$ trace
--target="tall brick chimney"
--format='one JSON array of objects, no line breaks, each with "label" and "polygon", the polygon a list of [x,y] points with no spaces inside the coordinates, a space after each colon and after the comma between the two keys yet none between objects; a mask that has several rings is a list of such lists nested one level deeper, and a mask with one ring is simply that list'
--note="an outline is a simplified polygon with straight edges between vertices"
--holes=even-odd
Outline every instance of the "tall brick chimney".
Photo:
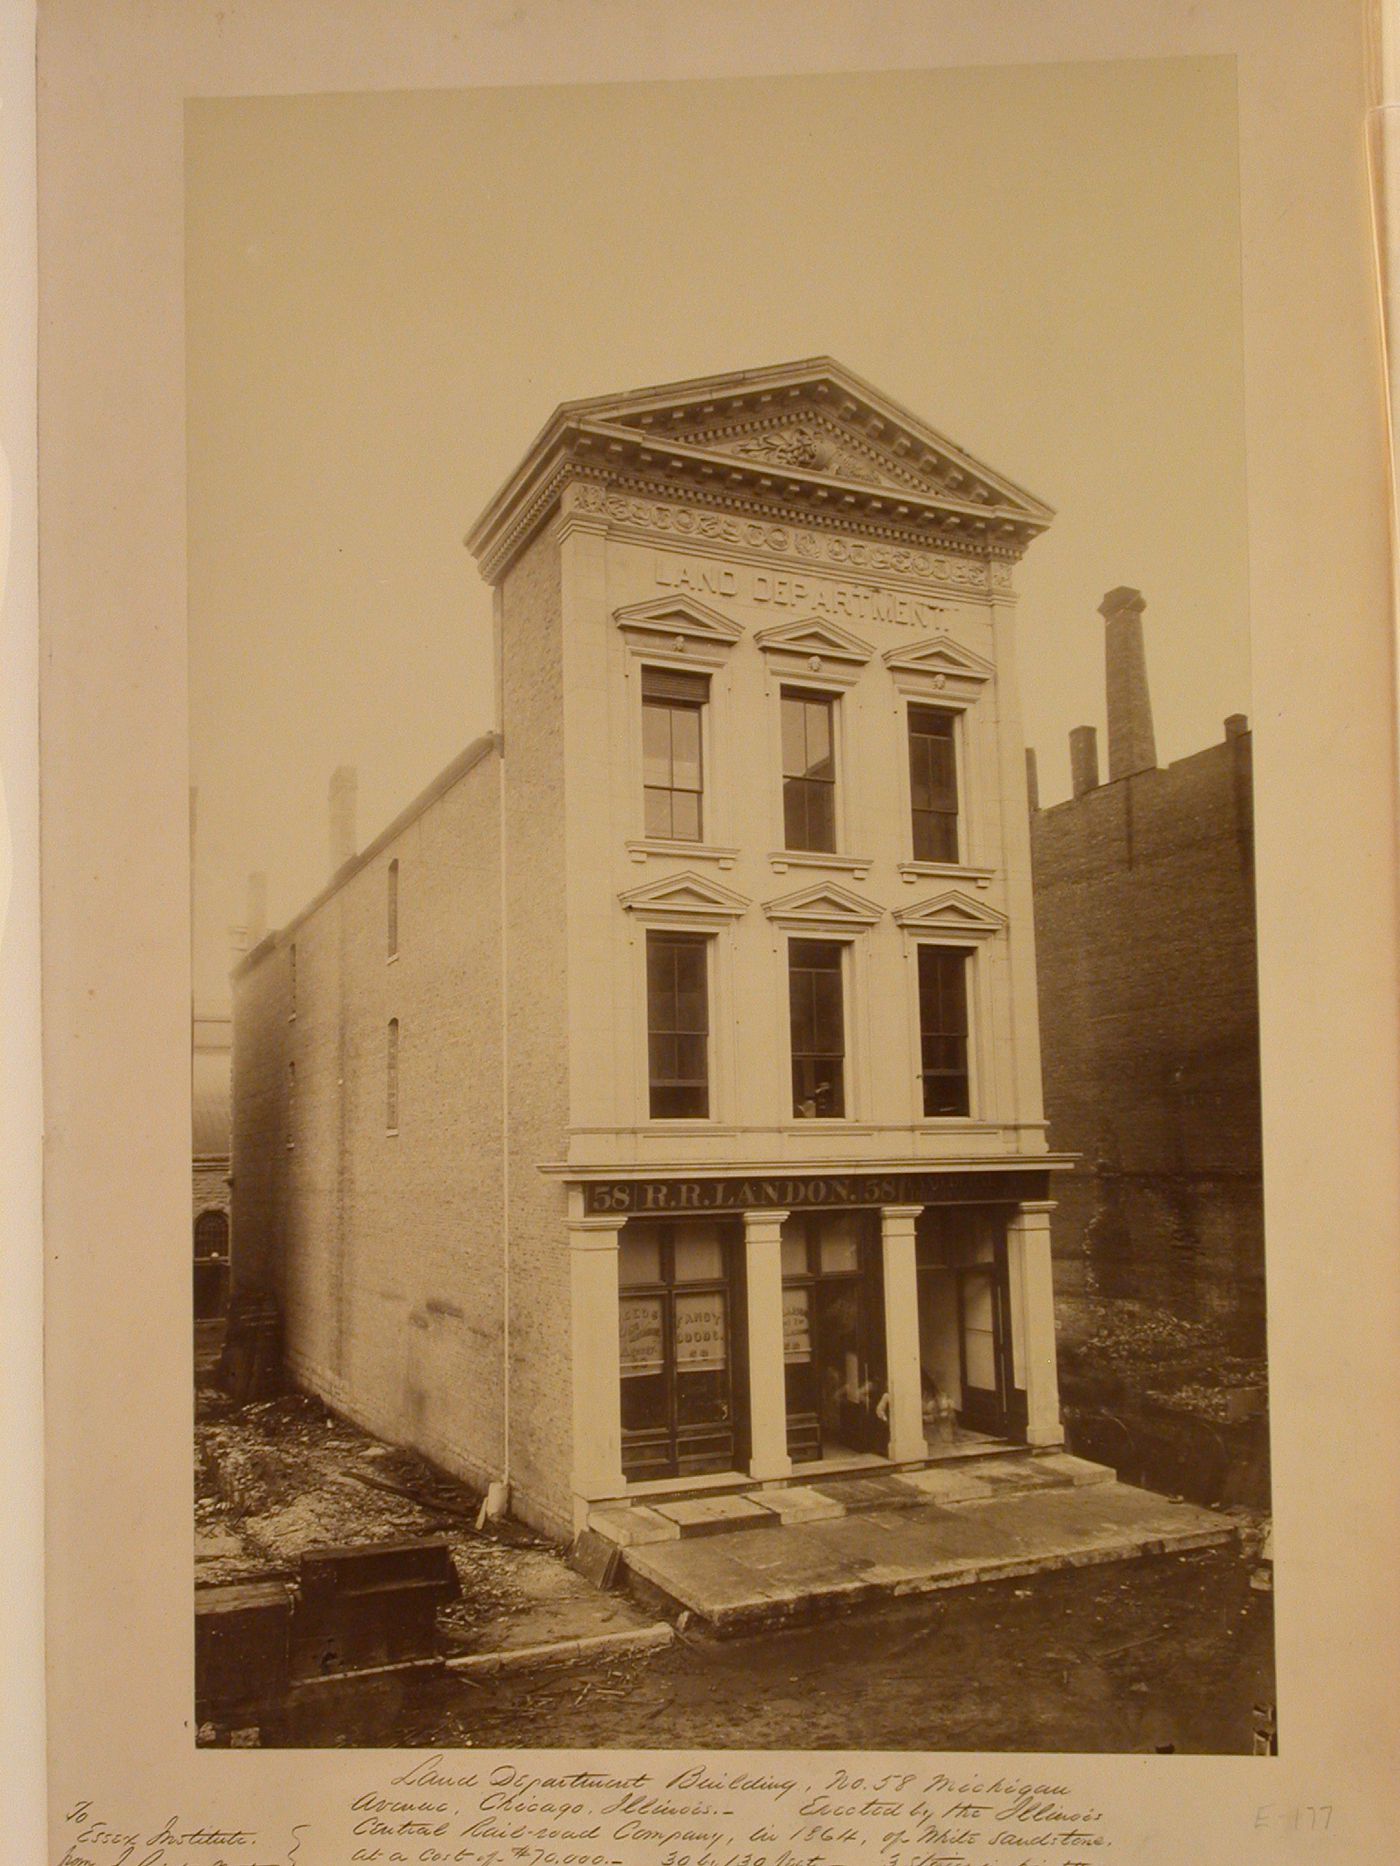
[{"label": "tall brick chimney", "polygon": [[1142,623],[1145,602],[1139,590],[1121,586],[1109,592],[1098,610],[1106,625],[1106,674],[1108,729],[1108,776],[1111,781],[1157,767],[1157,759],[1146,670]]},{"label": "tall brick chimney", "polygon": [[254,872],[247,877],[246,937],[248,949],[255,947],[267,933],[267,882],[265,872]]},{"label": "tall brick chimney", "polygon": [[1040,808],[1037,755],[1034,748],[1028,746],[1025,751],[1028,806],[1029,811],[1033,814]]},{"label": "tall brick chimney", "polygon": [[341,766],[332,773],[329,788],[329,844],[330,866],[332,875],[355,856],[356,849],[357,772],[355,767]]},{"label": "tall brick chimney", "polygon": [[1099,786],[1099,765],[1096,727],[1085,725],[1072,729],[1069,738],[1072,794],[1076,799]]}]

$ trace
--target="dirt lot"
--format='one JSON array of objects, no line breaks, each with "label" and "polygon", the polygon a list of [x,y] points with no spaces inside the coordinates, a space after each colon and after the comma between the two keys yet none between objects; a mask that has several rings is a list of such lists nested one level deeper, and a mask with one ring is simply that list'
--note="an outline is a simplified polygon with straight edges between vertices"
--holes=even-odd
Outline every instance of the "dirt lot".
[{"label": "dirt lot", "polygon": [[262,1735],[267,1746],[407,1746],[966,1750],[1111,1753],[1250,1753],[1257,1705],[1274,1702],[1271,1597],[1250,1585],[1257,1563],[1233,1549],[1049,1574],[896,1605],[804,1629],[720,1642],[686,1631],[671,1649],[618,1662],[585,1664],[471,1681],[455,1675],[315,1690]]}]

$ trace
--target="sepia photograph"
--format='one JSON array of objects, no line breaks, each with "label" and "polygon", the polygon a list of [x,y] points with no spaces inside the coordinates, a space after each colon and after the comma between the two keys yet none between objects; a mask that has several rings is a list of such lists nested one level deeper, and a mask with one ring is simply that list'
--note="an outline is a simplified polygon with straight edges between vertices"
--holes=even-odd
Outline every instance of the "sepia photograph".
[{"label": "sepia photograph", "polygon": [[185,99],[183,176],[190,780],[195,1741],[202,1747],[956,1751],[1269,1757],[1277,1751],[1251,679],[1248,549],[1238,87],[1233,58],[1194,56],[735,79]]},{"label": "sepia photograph", "polygon": [[5,1866],[994,1866],[1046,1850],[1069,1866],[1371,1866],[1393,1851],[1400,1539],[1400,1080],[1393,338],[1400,38],[1372,0],[133,0],[18,0],[0,22],[0,907],[0,1314]]}]

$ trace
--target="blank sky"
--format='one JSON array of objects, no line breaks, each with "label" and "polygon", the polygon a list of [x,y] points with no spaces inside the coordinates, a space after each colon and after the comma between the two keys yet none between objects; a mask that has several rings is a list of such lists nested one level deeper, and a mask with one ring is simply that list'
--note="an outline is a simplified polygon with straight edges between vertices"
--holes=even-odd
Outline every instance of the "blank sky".
[{"label": "blank sky", "polygon": [[274,925],[317,889],[327,874],[326,786],[336,764],[359,767],[361,840],[369,840],[489,718],[489,597],[460,539],[559,400],[829,352],[1059,512],[1020,568],[1023,697],[1047,801],[1067,794],[1069,728],[1103,720],[1101,596],[1123,582],[1143,589],[1159,756],[1166,761],[1219,739],[1225,714],[1249,711],[1237,153],[1233,62],[1215,58],[809,78],[193,101],[186,113],[192,782],[199,788],[194,988],[202,1000],[225,996],[228,924],[242,919],[244,877],[265,870]]}]

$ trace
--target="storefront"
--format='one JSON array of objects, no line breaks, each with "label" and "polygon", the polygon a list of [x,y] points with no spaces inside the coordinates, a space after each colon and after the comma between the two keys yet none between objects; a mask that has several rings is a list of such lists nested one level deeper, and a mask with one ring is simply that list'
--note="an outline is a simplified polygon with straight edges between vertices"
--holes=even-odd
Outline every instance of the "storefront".
[{"label": "storefront", "polygon": [[624,1495],[635,1486],[725,1474],[780,1481],[808,1466],[868,1465],[872,1459],[907,1464],[938,1456],[968,1434],[1042,1444],[1060,1442],[1049,1292],[1048,1202],[1045,1173],[982,1171],[605,1182],[578,1187],[572,1239],[576,1281],[576,1494],[582,1499]]}]

